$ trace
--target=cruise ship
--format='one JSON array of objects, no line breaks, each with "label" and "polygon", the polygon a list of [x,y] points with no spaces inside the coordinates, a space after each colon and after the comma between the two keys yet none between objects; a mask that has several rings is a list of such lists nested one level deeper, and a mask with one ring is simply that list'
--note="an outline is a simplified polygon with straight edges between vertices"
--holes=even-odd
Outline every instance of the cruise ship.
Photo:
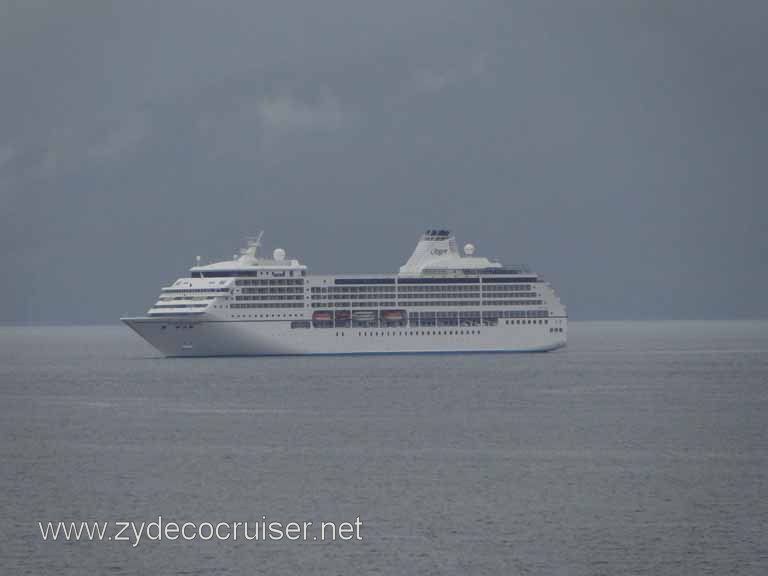
[{"label": "cruise ship", "polygon": [[166,357],[406,353],[532,352],[552,351],[567,345],[567,311],[550,284],[524,266],[509,266],[476,255],[473,244],[466,244],[460,253],[455,237],[447,229],[429,229],[420,237],[411,256],[396,274],[309,275],[307,267],[277,247],[270,257],[260,257],[261,234],[251,239],[234,259],[202,265],[199,258],[188,275],[163,288],[157,301],[144,316],[120,319]]}]

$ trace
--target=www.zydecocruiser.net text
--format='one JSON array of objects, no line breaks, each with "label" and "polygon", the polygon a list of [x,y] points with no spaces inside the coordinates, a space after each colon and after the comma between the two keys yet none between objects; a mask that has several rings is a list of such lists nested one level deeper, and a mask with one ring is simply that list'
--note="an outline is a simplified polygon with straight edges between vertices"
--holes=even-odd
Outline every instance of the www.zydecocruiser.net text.
[{"label": "www.zydecocruiser.net text", "polygon": [[334,522],[292,521],[286,522],[270,520],[265,516],[255,521],[215,522],[167,521],[160,516],[155,521],[57,521],[37,522],[43,541],[105,541],[128,542],[134,547],[143,542],[211,540],[224,541],[278,541],[282,540],[312,542],[361,541],[363,523],[359,516],[352,521]]}]

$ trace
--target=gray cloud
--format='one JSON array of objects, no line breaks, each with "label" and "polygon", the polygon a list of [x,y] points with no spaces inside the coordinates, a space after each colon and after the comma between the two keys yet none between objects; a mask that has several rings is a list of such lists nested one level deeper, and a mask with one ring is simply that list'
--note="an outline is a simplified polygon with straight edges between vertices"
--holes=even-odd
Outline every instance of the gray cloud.
[{"label": "gray cloud", "polygon": [[558,286],[574,318],[766,316],[768,309],[762,292],[768,273],[760,264],[768,245],[763,219],[768,181],[768,79],[764,71],[766,5],[761,2],[540,2],[394,1],[370,4],[347,0],[320,2],[237,1],[131,2],[0,2],[0,239],[5,265],[0,291],[0,321],[106,321],[145,309],[161,285],[183,273],[195,255],[228,256],[245,235],[266,226],[266,242],[280,244],[317,271],[395,271],[423,227],[453,227],[461,241],[472,240],[481,254],[530,263]]}]

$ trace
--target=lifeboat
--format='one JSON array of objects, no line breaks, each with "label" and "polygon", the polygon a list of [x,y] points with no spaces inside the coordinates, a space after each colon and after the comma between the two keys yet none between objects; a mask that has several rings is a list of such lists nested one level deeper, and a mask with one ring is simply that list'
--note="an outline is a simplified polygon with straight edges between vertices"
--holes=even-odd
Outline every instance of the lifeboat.
[{"label": "lifeboat", "polygon": [[332,313],[329,311],[315,311],[312,317],[313,321],[332,321]]},{"label": "lifeboat", "polygon": [[401,310],[387,310],[382,312],[382,316],[384,320],[391,321],[399,321],[404,320],[404,312]]}]

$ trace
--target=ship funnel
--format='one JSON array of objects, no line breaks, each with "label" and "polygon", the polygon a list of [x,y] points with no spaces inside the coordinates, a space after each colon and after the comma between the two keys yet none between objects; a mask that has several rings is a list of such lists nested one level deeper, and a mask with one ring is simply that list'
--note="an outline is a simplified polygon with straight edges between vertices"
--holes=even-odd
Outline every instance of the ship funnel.
[{"label": "ship funnel", "polygon": [[436,266],[441,262],[453,260],[460,257],[457,247],[455,239],[451,234],[449,230],[435,230],[429,229],[421,237],[411,256],[408,260],[405,265],[400,268],[400,274],[419,274],[423,269]]}]

